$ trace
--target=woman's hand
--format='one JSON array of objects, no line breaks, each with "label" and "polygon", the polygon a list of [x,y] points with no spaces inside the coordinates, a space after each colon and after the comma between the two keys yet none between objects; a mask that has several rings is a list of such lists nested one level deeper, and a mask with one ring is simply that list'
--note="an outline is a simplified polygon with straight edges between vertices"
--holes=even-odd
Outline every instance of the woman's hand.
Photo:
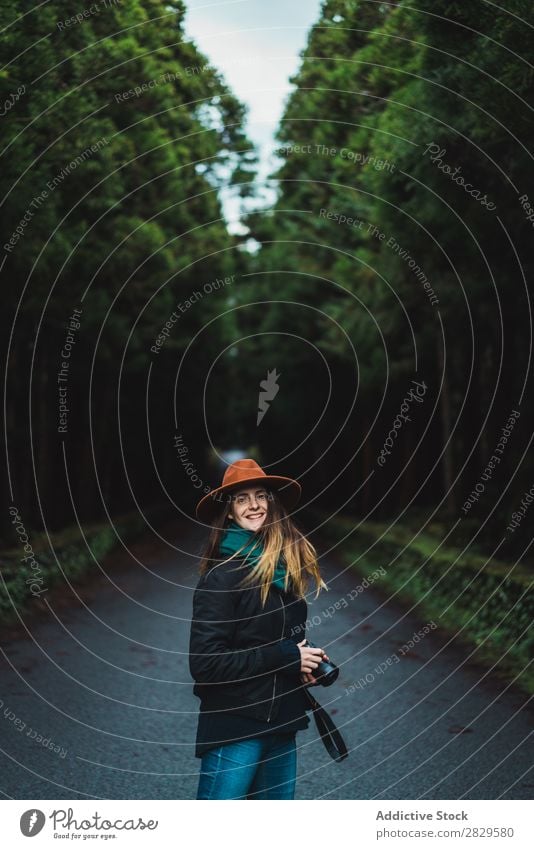
[{"label": "woman's hand", "polygon": [[312,674],[313,670],[317,668],[322,659],[330,660],[322,648],[318,648],[305,646],[306,638],[297,644],[301,653],[301,679],[304,684],[316,685],[316,680]]}]

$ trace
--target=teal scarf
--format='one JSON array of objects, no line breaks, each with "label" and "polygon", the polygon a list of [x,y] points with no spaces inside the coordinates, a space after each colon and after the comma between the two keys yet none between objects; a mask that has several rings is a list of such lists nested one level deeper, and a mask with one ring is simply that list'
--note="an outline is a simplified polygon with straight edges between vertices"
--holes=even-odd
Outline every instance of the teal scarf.
[{"label": "teal scarf", "polygon": [[[229,556],[233,554],[244,546],[244,548],[239,553],[240,558],[247,556],[247,561],[251,566],[255,566],[259,560],[263,551],[263,546],[260,538],[255,538],[257,533],[245,529],[238,525],[234,520],[231,520],[224,532],[220,542],[219,548],[221,556]],[[276,566],[272,582],[278,589],[284,591],[285,587],[286,566],[282,554]]]}]

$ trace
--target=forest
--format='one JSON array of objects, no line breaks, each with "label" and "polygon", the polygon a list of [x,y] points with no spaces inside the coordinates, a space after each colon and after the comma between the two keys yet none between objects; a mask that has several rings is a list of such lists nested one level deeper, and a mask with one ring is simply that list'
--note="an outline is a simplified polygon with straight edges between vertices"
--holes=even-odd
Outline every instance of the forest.
[{"label": "forest", "polygon": [[[265,183],[276,190],[275,203],[265,204],[257,171],[257,151],[247,135],[245,107],[184,30],[185,5],[179,0],[96,4],[81,14],[79,4],[52,1],[39,6],[7,0],[0,9],[2,167],[0,173],[4,361],[4,498],[35,532],[52,531],[161,504],[190,513],[199,491],[217,483],[213,457],[236,449],[303,481],[309,506],[366,521],[430,522],[481,550],[532,564],[527,528],[534,480],[531,305],[533,204],[533,6],[525,0],[502,3],[413,0],[391,3],[327,0],[308,36],[276,136],[277,165]],[[238,234],[228,227],[221,202],[224,191],[239,199],[242,225]],[[4,548],[14,543],[8,507],[1,512]],[[262,382],[269,409],[258,424]]]}]

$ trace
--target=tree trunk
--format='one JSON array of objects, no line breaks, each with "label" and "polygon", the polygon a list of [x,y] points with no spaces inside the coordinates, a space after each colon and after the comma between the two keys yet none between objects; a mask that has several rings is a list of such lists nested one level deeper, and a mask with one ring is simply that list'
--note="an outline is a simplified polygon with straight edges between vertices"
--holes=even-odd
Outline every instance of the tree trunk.
[{"label": "tree trunk", "polygon": [[443,382],[441,394],[440,404],[443,439],[444,450],[442,456],[443,487],[446,494],[445,499],[445,511],[448,516],[452,516],[456,511],[456,498],[453,489],[454,465],[454,459],[452,445],[450,440],[451,430],[451,404],[448,375],[445,371],[445,366],[443,352],[441,345],[441,337],[436,334],[436,339],[439,368],[439,373],[443,375]]}]

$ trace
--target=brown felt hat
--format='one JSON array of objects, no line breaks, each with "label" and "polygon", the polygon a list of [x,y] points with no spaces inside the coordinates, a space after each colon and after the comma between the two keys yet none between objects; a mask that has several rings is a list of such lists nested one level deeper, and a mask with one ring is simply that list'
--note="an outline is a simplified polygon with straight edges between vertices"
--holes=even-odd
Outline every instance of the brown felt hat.
[{"label": "brown felt hat", "polygon": [[201,521],[209,523],[217,509],[217,502],[220,502],[220,495],[236,488],[241,488],[245,485],[256,483],[264,484],[268,488],[276,490],[279,497],[286,509],[290,509],[298,503],[301,493],[301,488],[299,483],[291,478],[273,475],[267,475],[264,471],[253,459],[245,458],[236,461],[228,466],[225,472],[221,486],[214,489],[200,500],[196,508],[197,518]]}]

